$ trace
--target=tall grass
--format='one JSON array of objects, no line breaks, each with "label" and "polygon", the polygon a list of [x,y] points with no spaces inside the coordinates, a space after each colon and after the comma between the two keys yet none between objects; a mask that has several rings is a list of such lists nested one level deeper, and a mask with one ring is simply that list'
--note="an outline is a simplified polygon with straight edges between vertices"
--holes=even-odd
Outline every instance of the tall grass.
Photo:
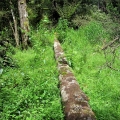
[{"label": "tall grass", "polygon": [[[91,22],[85,27],[83,27],[76,31],[72,30],[67,31],[66,39],[64,43],[62,45],[66,54],[66,56],[70,65],[73,69],[75,75],[83,91],[87,94],[90,99],[90,105],[95,113],[96,115],[97,120],[119,120],[120,118],[120,80],[120,75],[119,71],[116,71],[106,66],[106,60],[104,54],[105,53],[101,50],[102,46],[102,40],[110,38],[109,37],[109,36],[105,31],[101,25],[101,24],[93,22]],[[118,57],[115,63],[119,65],[118,66],[119,70],[120,68],[119,64],[118,64],[119,60]],[[119,52],[115,53],[119,55]]]},{"label": "tall grass", "polygon": [[60,92],[58,86],[59,82],[58,81],[58,74],[55,61],[54,58],[54,53],[51,45],[53,45],[53,39],[51,34],[45,33],[49,31],[44,32],[44,35],[42,30],[38,29],[38,30],[33,32],[31,36],[31,40],[33,40],[32,43],[34,40],[33,47],[33,48],[26,51],[21,51],[16,49],[16,54],[12,56],[15,62],[16,60],[17,68],[4,68],[3,74],[0,77],[0,119],[3,120],[56,120],[63,120],[63,116],[61,104]]},{"label": "tall grass", "polygon": [[[64,118],[61,102],[59,87],[58,74],[54,57],[53,44],[54,36],[54,32],[57,32],[62,43],[62,46],[66,55],[69,64],[72,68],[75,75],[79,83],[81,88],[87,95],[90,99],[90,105],[95,113],[97,120],[119,120],[120,118],[120,82],[119,84],[120,76],[119,71],[115,71],[111,69],[106,66],[106,60],[103,51],[101,51],[102,44],[104,39],[109,40],[109,35],[104,29],[101,24],[94,21],[79,29],[75,31],[75,30],[68,28],[68,23],[65,21],[60,21],[58,27],[54,30],[49,30],[40,25],[37,29],[32,31],[30,38],[33,46],[26,51],[22,51],[15,49],[16,54],[12,56],[12,57],[16,64],[16,67],[10,68],[3,68],[3,72],[0,75],[0,116],[1,120],[63,120]],[[120,70],[119,59],[116,59],[115,64]],[[119,48],[116,54],[119,55]]]}]

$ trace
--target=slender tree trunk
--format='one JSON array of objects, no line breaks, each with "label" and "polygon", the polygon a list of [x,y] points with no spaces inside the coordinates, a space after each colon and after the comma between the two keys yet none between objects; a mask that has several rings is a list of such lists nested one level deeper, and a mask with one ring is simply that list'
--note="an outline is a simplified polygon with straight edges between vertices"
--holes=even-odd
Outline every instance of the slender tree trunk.
[{"label": "slender tree trunk", "polygon": [[11,26],[12,28],[15,39],[17,48],[19,45],[19,38],[17,25],[17,21],[14,14],[13,9],[11,9],[11,13],[13,18],[14,27],[13,29],[11,21],[10,23]]},{"label": "slender tree trunk", "polygon": [[22,41],[23,49],[27,49],[28,45],[28,41],[29,37],[28,38],[28,33],[30,29],[29,30],[29,25],[28,14],[26,10],[27,7],[26,0],[18,0],[18,7],[20,19],[21,33]]},{"label": "slender tree trunk", "polygon": [[100,1],[98,0],[98,11],[100,8]]}]

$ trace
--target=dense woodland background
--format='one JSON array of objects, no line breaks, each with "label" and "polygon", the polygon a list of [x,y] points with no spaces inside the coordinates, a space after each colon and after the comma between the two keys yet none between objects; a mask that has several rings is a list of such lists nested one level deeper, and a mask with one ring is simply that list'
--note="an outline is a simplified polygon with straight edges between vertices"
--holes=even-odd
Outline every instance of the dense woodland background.
[{"label": "dense woodland background", "polygon": [[5,120],[64,120],[62,109],[60,94],[58,87],[58,74],[54,57],[53,46],[54,38],[58,38],[61,43],[66,55],[69,64],[78,80],[79,83],[84,92],[90,97],[90,105],[95,113],[97,120],[120,120],[120,82],[119,84],[120,76],[120,36],[120,0],[0,0],[0,92],[0,119]]},{"label": "dense woodland background", "polygon": [[[120,1],[118,0],[69,0],[70,1],[66,0],[65,1],[59,0],[34,0],[36,1],[30,0],[18,0],[18,1],[6,0],[2,1],[2,0],[0,2],[0,24],[1,22],[0,29],[1,33],[0,31],[1,36],[0,40],[1,46],[5,40],[8,44],[8,42],[14,46],[22,46],[24,50],[25,49],[27,48],[27,45],[25,47],[25,44],[29,44],[28,46],[30,45],[31,41],[29,39],[30,37],[26,39],[27,43],[24,43],[23,32],[23,31],[28,33],[25,34],[29,34],[30,30],[29,26],[33,28],[32,29],[36,28],[39,23],[41,22],[45,23],[48,28],[52,30],[52,27],[56,27],[57,24],[60,19],[65,20],[69,22],[68,28],[69,27],[76,29],[87,23],[87,19],[90,19],[91,14],[92,14],[97,11],[102,12],[104,12],[106,16],[109,16],[108,21],[113,20],[113,23],[117,23],[113,25],[110,24],[108,29],[111,33],[111,37],[116,37],[119,33],[119,31],[116,24],[119,23],[120,11]],[[20,7],[19,2],[20,2],[20,4],[24,6],[25,4],[25,10],[23,7],[22,15],[23,14],[27,14],[25,22],[22,18],[20,14]],[[104,17],[99,21],[102,21],[104,25],[106,21]],[[23,21],[23,23],[24,27],[26,26],[28,27],[24,28],[22,28],[21,21]],[[97,18],[99,19],[99,16],[96,16],[96,20]],[[28,31],[24,31],[24,29],[28,29]],[[25,11],[27,13],[23,13]]]}]

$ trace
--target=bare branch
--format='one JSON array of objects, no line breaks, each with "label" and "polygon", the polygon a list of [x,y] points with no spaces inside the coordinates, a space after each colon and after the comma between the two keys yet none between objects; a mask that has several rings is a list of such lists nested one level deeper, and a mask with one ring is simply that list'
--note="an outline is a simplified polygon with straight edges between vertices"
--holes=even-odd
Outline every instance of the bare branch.
[{"label": "bare branch", "polygon": [[115,39],[111,41],[107,44],[104,46],[103,46],[102,50],[108,49],[106,48],[109,46],[110,46],[118,40],[120,39],[117,37]]}]

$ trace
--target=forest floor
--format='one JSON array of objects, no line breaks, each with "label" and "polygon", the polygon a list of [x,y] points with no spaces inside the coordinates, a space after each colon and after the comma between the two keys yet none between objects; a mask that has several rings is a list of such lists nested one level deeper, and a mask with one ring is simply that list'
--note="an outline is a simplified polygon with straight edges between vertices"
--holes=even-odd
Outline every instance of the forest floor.
[{"label": "forest floor", "polygon": [[[15,53],[12,57],[15,63],[15,67],[8,67],[4,68],[2,73],[0,76],[0,116],[1,120],[63,120],[64,116],[62,108],[59,86],[58,74],[57,65],[55,61],[53,48],[54,38],[54,31],[44,30],[39,29],[32,32],[31,37],[33,43],[33,47],[22,51],[16,48],[14,48]],[[66,57],[68,61],[69,65],[73,70],[74,75],[75,75],[80,87],[90,99],[89,103],[96,116],[97,120],[120,120],[120,72],[120,65],[119,61],[120,59],[119,55],[120,51],[120,46],[115,50],[115,54],[112,53],[113,48],[109,47],[106,51],[101,50],[103,46],[103,40],[110,41],[108,35],[101,26],[101,25],[93,21],[86,26],[76,30],[71,29],[67,28],[65,32],[61,31],[60,35],[62,38],[59,38]],[[109,63],[114,69],[107,66]]]}]

